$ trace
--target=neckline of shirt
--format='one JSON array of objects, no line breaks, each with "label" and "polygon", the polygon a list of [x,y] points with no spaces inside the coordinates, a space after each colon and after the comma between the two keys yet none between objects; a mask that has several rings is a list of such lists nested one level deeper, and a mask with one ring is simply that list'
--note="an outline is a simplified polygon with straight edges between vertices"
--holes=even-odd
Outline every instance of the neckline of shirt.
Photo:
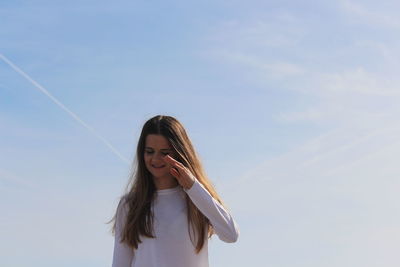
[{"label": "neckline of shirt", "polygon": [[157,190],[156,191],[157,194],[160,195],[165,195],[174,193],[179,191],[183,189],[182,188],[180,185],[175,186],[177,187],[172,188]]}]

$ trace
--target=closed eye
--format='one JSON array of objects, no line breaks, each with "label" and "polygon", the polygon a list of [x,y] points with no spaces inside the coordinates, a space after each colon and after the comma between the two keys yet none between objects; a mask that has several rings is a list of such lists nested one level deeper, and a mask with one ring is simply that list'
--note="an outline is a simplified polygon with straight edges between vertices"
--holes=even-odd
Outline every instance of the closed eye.
[{"label": "closed eye", "polygon": [[[147,154],[153,154],[153,151],[146,151]],[[162,152],[163,155],[167,155],[170,153],[166,152]]]}]

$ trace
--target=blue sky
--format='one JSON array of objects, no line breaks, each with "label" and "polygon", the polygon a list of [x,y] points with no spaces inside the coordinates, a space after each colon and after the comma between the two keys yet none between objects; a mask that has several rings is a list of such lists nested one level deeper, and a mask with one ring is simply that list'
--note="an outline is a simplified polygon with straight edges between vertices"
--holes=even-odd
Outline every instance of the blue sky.
[{"label": "blue sky", "polygon": [[[129,175],[129,165],[112,151],[96,134],[102,136],[128,161],[132,161],[141,127],[146,120],[157,114],[173,115],[184,124],[208,173],[239,225],[241,234],[237,243],[227,244],[214,237],[209,244],[210,266],[332,267],[355,266],[399,266],[398,249],[400,243],[399,176],[398,152],[400,148],[400,91],[398,73],[400,58],[398,3],[394,1],[312,1],[68,1],[2,1],[0,7],[0,77],[0,207],[2,211],[0,253],[1,265],[13,267],[32,266],[111,266],[113,239],[105,222],[112,217]],[[6,63],[6,58],[20,68],[96,132],[90,131]]]}]

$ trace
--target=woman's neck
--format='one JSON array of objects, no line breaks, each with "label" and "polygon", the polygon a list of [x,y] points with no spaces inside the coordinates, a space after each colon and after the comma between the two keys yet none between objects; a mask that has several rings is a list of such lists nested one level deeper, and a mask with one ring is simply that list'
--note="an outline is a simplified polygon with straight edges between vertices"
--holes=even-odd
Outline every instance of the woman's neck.
[{"label": "woman's neck", "polygon": [[154,185],[155,183],[156,190],[160,190],[173,188],[179,185],[176,179],[172,177],[169,178],[165,177],[153,177]]}]

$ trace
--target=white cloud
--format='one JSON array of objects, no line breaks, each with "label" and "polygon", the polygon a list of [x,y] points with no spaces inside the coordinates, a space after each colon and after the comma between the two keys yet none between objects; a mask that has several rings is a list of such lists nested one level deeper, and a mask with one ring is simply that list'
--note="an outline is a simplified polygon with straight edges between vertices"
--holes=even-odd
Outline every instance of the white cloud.
[{"label": "white cloud", "polygon": [[[380,26],[398,29],[400,26],[400,20],[394,15],[388,14],[389,12],[393,12],[398,7],[397,5],[391,6],[394,10],[390,10],[390,7],[380,11],[375,2],[373,7],[368,7],[368,5],[364,2],[361,4],[354,1],[346,0],[342,0],[338,3],[340,3],[343,10],[350,15],[352,20],[355,20],[376,26]],[[378,5],[382,7],[386,5]]]},{"label": "white cloud", "polygon": [[[240,179],[232,182],[226,190],[229,194],[229,201],[235,208],[236,214],[241,214],[240,221],[248,223],[242,229],[243,239],[241,247],[253,246],[259,252],[252,255],[258,259],[265,256],[264,264],[271,265],[290,266],[292,260],[280,258],[278,253],[283,251],[293,256],[299,256],[296,266],[376,266],[375,262],[385,262],[384,266],[394,267],[399,264],[396,249],[399,239],[399,228],[397,223],[400,219],[398,204],[400,198],[398,194],[400,167],[397,162],[400,141],[398,137],[400,133],[400,127],[388,127],[384,129],[362,129],[356,127],[331,131],[279,157],[269,160],[250,171]],[[250,257],[246,253],[243,258]]]},{"label": "white cloud", "polygon": [[24,178],[22,178],[16,174],[9,170],[3,169],[5,168],[0,168],[0,181],[1,185],[0,190],[4,188],[11,187],[11,188],[16,186],[19,187],[30,190],[36,190],[40,188],[35,184]]},{"label": "white cloud", "polygon": [[219,51],[217,57],[231,63],[240,65],[246,68],[251,72],[256,75],[257,75],[262,79],[283,79],[289,76],[299,75],[304,74],[305,71],[299,66],[295,64],[287,62],[282,61],[270,62],[259,59],[248,54],[244,54],[236,52],[223,51]]},{"label": "white cloud", "polygon": [[[395,70],[400,67],[396,60],[400,55],[397,43],[384,43],[373,38],[356,40],[345,47],[340,46],[330,49],[339,55],[340,51],[350,56],[356,52],[358,56],[366,59],[364,64],[352,65],[341,65],[337,62],[330,63],[330,55],[322,55],[317,61],[331,67],[327,68],[320,68],[319,63],[311,64],[315,57],[304,55],[303,62],[296,57],[285,56],[286,54],[293,55],[292,50],[297,43],[302,43],[305,48],[308,41],[303,33],[316,31],[308,28],[292,15],[290,20],[282,22],[274,18],[267,22],[254,18],[248,21],[224,24],[216,34],[219,39],[208,52],[213,61],[218,61],[223,64],[238,72],[238,77],[243,77],[257,86],[264,86],[267,90],[292,91],[318,100],[297,109],[278,111],[272,116],[279,122],[285,123],[296,122],[311,122],[319,124],[344,125],[359,124],[372,125],[383,120],[389,123],[396,123],[396,116],[400,116],[400,110],[395,103],[400,100],[400,80]],[[287,40],[284,42],[274,42],[270,40]],[[376,57],[370,58],[371,49]],[[266,26],[274,23],[274,28]],[[283,56],[276,58],[275,53]],[[368,48],[363,51],[359,48]]]},{"label": "white cloud", "polygon": [[80,124],[88,130],[104,143],[111,151],[125,163],[129,164],[129,160],[124,157],[115,147],[96,130],[81,119],[77,114],[72,111],[61,102],[55,97],[45,88],[24,72],[17,66],[7,58],[4,55],[0,54],[0,59],[7,63],[10,67],[24,78],[28,80],[34,87],[45,95],[53,101],[57,106],[63,110],[68,114]]},{"label": "white cloud", "polygon": [[399,79],[366,71],[363,67],[358,67],[360,68],[350,70],[340,73],[317,73],[317,78],[319,81],[321,89],[326,91],[347,93],[356,92],[362,94],[388,96],[400,96],[400,90]]},{"label": "white cloud", "polygon": [[[221,46],[215,46],[213,52],[216,59],[253,79],[254,84],[263,85],[267,90],[292,91],[312,100],[304,105],[283,111],[277,109],[274,117],[278,122],[299,125],[303,122],[326,125],[326,132],[280,155],[262,162],[255,162],[251,169],[241,176],[231,180],[225,189],[228,201],[238,218],[242,236],[239,247],[251,247],[251,250],[241,250],[243,259],[251,259],[269,266],[293,266],[293,258],[297,258],[295,266],[326,266],[330,267],[357,266],[373,267],[379,265],[393,267],[400,265],[397,248],[400,241],[398,224],[400,220],[398,204],[400,198],[398,193],[400,166],[397,161],[400,148],[400,109],[398,104],[400,99],[400,80],[395,73],[400,65],[393,59],[399,56],[396,43],[383,43],[372,36],[342,46],[333,44],[330,51],[351,55],[356,52],[366,60],[354,65],[332,61],[330,56],[322,53],[316,64],[311,63],[315,58],[307,55],[302,58],[286,56],[291,52],[294,44],[303,42],[304,47],[310,46],[325,51],[300,35],[291,36],[290,32],[313,32],[317,35],[316,29],[308,28],[298,31],[299,25],[287,25],[275,28],[268,36],[261,23],[245,22],[237,24],[237,28],[246,30],[220,32]],[[397,20],[361,9],[357,6],[347,6],[356,14],[369,22],[380,21],[379,26],[397,28]],[[365,50],[359,51],[360,45],[369,45],[379,56],[372,58]],[[256,46],[240,36],[257,36]],[[287,42],[274,42],[270,40],[287,40]],[[239,259],[238,265],[247,264]],[[270,53],[271,48],[281,48]],[[330,67],[321,68],[322,63]]]},{"label": "white cloud", "polygon": [[283,122],[289,122],[308,121],[317,121],[323,119],[326,115],[321,112],[322,111],[314,108],[308,108],[307,110],[294,112],[282,112],[278,113],[275,117],[276,120]]},{"label": "white cloud", "polygon": [[301,24],[303,23],[290,13],[272,14],[268,16],[268,20],[255,18],[248,21],[232,20],[224,21],[214,29],[214,34],[209,35],[208,40],[216,44],[223,45],[227,45],[232,48],[238,49],[261,48],[270,47],[293,46],[297,44],[302,39],[305,34],[305,29]]}]

